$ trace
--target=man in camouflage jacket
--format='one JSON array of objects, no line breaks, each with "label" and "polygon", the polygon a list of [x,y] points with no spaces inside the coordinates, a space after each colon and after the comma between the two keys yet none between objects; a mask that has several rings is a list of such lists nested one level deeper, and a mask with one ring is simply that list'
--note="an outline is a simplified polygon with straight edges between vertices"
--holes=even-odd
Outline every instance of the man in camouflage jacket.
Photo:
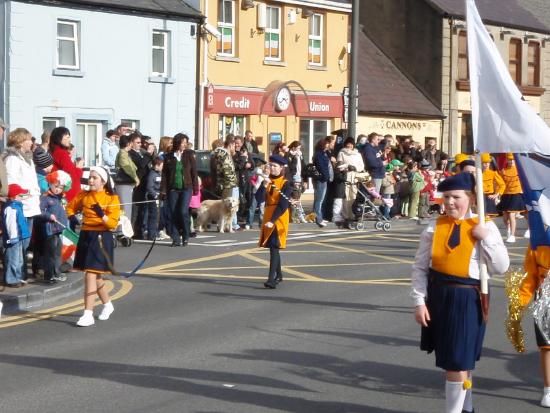
[{"label": "man in camouflage jacket", "polygon": [[216,181],[216,191],[223,198],[227,198],[232,196],[233,188],[238,187],[238,181],[233,160],[233,155],[235,151],[235,145],[233,135],[228,135],[224,143],[224,147],[217,148],[214,152],[215,159]]}]

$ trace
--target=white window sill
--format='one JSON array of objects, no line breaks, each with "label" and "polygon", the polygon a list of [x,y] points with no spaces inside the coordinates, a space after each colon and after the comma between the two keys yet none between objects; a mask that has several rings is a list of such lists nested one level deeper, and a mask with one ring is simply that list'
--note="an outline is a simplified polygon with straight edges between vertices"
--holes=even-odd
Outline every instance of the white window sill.
[{"label": "white window sill", "polygon": [[314,65],[308,64],[307,68],[308,70],[321,71],[326,71],[328,70],[326,66],[318,65]]},{"label": "white window sill", "polygon": [[282,61],[266,60],[264,60],[263,63],[264,65],[273,66],[286,67],[287,65],[287,63]]},{"label": "white window sill", "polygon": [[174,84],[176,81],[176,79],[171,77],[151,76],[148,79],[150,83],[155,83]]},{"label": "white window sill", "polygon": [[84,73],[80,70],[62,69],[53,69],[52,74],[54,76],[75,77],[80,77],[80,78],[84,77]]},{"label": "white window sill", "polygon": [[240,58],[236,57],[228,56],[223,56],[217,55],[215,58],[216,61],[222,61],[229,62],[240,63]]}]

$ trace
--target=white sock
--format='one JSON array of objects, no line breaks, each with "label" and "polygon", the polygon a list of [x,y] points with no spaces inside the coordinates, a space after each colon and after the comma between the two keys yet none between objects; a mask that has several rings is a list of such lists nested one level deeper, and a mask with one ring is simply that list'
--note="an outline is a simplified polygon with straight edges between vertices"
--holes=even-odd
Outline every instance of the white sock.
[{"label": "white sock", "polygon": [[108,302],[104,304],[104,308],[108,308],[107,307],[113,308],[113,305],[111,301]]},{"label": "white sock", "polygon": [[93,310],[84,310],[83,314],[83,318],[85,316],[93,316]]},{"label": "white sock", "polygon": [[544,387],[543,390],[543,392],[545,395],[550,393],[550,387]]},{"label": "white sock", "polygon": [[445,391],[446,399],[446,413],[461,413],[463,408],[464,400],[466,395],[466,391],[463,387],[463,382],[456,382],[446,381]]},{"label": "white sock", "polygon": [[466,394],[463,407],[463,410],[467,412],[471,412],[475,409],[473,409],[473,403],[472,394],[473,386],[472,375],[473,374],[469,373],[468,378],[472,383],[472,387],[466,391]]}]

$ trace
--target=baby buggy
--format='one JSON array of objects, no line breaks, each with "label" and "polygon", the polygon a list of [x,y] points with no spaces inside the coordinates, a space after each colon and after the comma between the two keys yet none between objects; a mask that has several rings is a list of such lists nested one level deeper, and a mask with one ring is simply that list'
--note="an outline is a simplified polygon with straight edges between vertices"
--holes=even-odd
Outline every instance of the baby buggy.
[{"label": "baby buggy", "polygon": [[374,228],[379,231],[382,230],[388,232],[391,228],[391,221],[384,216],[380,209],[383,204],[388,201],[380,197],[374,187],[369,188],[365,182],[357,182],[357,195],[352,207],[353,212],[357,221],[349,224],[350,228],[358,230],[358,231],[366,229],[366,221],[375,221]]}]

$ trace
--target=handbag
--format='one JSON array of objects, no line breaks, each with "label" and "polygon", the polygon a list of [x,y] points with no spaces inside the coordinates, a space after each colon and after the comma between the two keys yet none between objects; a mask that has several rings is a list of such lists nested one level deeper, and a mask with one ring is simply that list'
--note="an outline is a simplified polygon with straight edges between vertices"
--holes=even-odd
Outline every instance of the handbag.
[{"label": "handbag", "polygon": [[310,163],[306,165],[305,170],[305,176],[309,178],[316,179],[318,179],[322,177],[321,173],[318,170],[314,163]]},{"label": "handbag", "polygon": [[117,168],[116,174],[114,175],[113,180],[116,184],[135,184],[135,180],[131,177],[121,168]]}]

